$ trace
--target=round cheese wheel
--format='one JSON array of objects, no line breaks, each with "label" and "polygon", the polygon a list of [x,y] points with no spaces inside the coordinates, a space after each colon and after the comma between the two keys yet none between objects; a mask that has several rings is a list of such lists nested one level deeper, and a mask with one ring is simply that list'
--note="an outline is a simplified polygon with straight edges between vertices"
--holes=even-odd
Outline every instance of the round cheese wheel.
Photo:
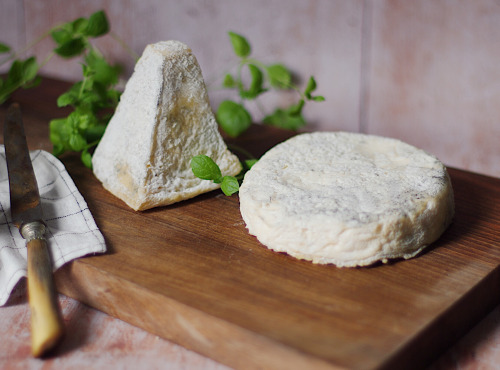
[{"label": "round cheese wheel", "polygon": [[317,263],[330,263],[342,267],[364,266],[394,258],[412,258],[439,237],[451,222],[454,212],[453,192],[449,176],[444,165],[435,157],[399,140],[364,134],[341,132],[317,132],[298,135],[272,148],[247,172],[239,192],[241,213],[250,234],[255,235],[259,241],[270,249]]}]

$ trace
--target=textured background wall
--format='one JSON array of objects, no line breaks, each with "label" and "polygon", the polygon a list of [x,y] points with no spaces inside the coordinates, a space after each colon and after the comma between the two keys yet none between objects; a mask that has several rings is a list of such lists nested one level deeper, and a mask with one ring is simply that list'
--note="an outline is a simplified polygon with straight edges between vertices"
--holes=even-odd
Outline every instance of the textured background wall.
[{"label": "textured background wall", "polygon": [[[213,107],[228,94],[219,89],[223,72],[233,65],[234,59],[227,35],[229,29],[244,35],[252,42],[254,56],[266,62],[283,62],[302,78],[302,84],[312,73],[318,81],[318,93],[324,95],[328,101],[306,106],[305,113],[311,129],[356,131],[395,137],[432,152],[448,165],[500,177],[500,2],[495,0],[440,0],[436,1],[372,0],[343,1],[339,0],[264,0],[245,1],[217,0],[104,0],[74,1],[2,0],[0,4],[0,40],[20,49],[36,40],[55,24],[87,15],[104,8],[110,20],[112,32],[122,38],[133,51],[140,55],[147,44],[162,40],[175,39],[185,42],[192,48],[202,68]],[[132,73],[134,60],[111,35],[98,40],[97,45],[110,60],[125,65],[125,79]],[[70,80],[78,79],[81,74],[79,63],[54,57],[42,70],[45,75]],[[27,51],[42,60],[49,54],[53,45],[50,38],[46,38]],[[264,110],[278,104],[285,104],[296,97],[292,94],[270,95],[262,102]],[[253,107],[257,121],[261,111]]]}]

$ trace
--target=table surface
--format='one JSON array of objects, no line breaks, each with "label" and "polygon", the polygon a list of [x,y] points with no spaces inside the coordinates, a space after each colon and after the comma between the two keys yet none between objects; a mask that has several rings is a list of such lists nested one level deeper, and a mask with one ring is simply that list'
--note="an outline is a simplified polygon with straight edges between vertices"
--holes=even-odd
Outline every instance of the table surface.
[{"label": "table surface", "polygon": [[[0,368],[58,369],[62,368],[83,369],[91,368],[96,369],[114,368],[127,369],[147,368],[154,369],[191,369],[222,370],[228,367],[131,325],[62,295],[59,296],[67,328],[71,335],[66,338],[51,358],[43,359],[35,359],[30,356],[29,308],[24,292],[25,284],[21,283],[18,289],[19,295],[13,295],[6,306],[1,308],[0,329],[3,333],[0,342]],[[431,366],[430,370],[461,369],[500,369],[500,307],[497,307],[446,353]]]},{"label": "table surface", "polygon": [[[186,368],[221,369],[226,367],[188,350],[82,304],[70,298],[60,295],[60,300],[66,325],[72,336],[68,336],[52,357],[42,360],[30,358],[30,347],[29,312],[25,292],[25,285],[23,281],[5,307],[1,308],[0,324],[5,340],[0,341],[0,366],[28,367],[32,368],[45,367],[85,367],[102,368],[111,365],[122,368],[135,368],[139,365],[147,364],[149,368]],[[435,362],[432,368],[494,368],[500,364],[500,307],[497,307],[452,348]],[[55,101],[49,101],[34,89],[22,93],[40,114],[46,114],[47,121],[53,117]],[[45,90],[50,89],[60,90],[62,86],[59,81],[48,81],[43,84]],[[40,146],[35,143],[30,144]]]}]

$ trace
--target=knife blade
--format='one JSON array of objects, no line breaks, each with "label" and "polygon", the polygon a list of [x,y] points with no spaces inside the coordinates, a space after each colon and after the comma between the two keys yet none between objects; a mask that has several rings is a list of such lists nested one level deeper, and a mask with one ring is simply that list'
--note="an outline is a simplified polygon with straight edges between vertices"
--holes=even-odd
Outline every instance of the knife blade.
[{"label": "knife blade", "polygon": [[29,153],[19,104],[14,103],[8,108],[4,128],[4,141],[10,191],[10,209],[12,221],[16,225],[26,242],[28,261],[28,293],[31,316],[31,331],[32,353],[33,357],[41,357],[55,347],[64,334],[64,326],[52,275],[52,266],[45,236],[46,227],[43,217],[38,186]]}]

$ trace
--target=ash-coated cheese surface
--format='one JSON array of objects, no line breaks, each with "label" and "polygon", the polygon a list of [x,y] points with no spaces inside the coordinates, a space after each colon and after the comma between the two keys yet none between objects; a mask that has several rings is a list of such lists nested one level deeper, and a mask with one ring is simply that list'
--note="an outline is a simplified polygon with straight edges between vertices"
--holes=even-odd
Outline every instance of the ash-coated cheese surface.
[{"label": "ash-coated cheese surface", "polygon": [[434,156],[398,140],[376,136],[342,132],[319,132],[298,135],[272,148],[246,174],[239,193],[241,214],[251,235],[255,235],[259,241],[270,249],[317,263],[331,263],[341,267],[363,266],[394,258],[412,258],[439,237],[451,222],[454,212],[453,190],[445,166]]}]

